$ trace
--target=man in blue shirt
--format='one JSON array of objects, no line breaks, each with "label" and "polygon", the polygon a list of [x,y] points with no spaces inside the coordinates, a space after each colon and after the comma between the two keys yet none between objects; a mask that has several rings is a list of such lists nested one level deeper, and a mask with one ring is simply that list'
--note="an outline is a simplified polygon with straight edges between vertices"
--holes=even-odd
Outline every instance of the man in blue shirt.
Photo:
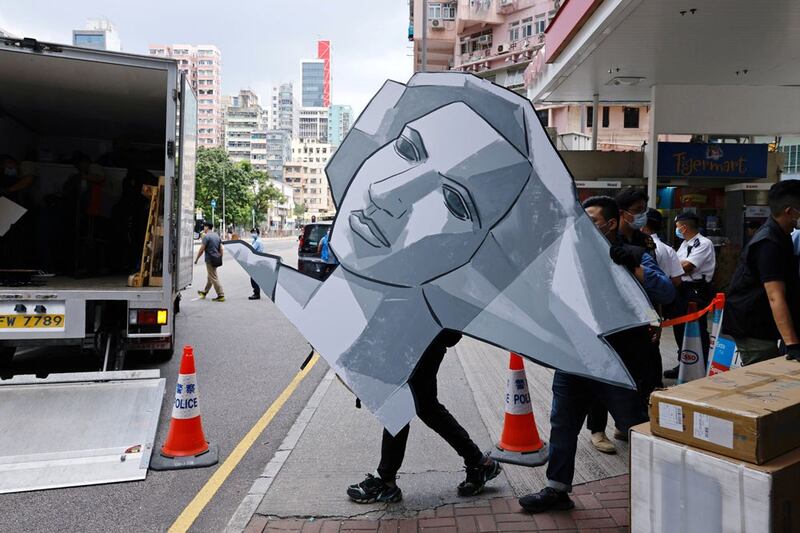
[{"label": "man in blue shirt", "polygon": [[[252,228],[250,233],[252,241],[251,244],[254,250],[259,253],[263,252],[263,246],[260,240],[259,230],[256,228]],[[256,300],[260,299],[261,295],[260,287],[253,278],[250,278],[251,285],[254,291],[252,295],[247,298],[250,300]]]},{"label": "man in blue shirt", "polygon": [[[551,510],[565,510],[573,508],[574,504],[568,495],[572,488],[578,435],[591,406],[599,400],[610,411],[618,428],[626,433],[630,427],[647,420],[646,403],[639,392],[556,370],[553,381],[553,399],[551,415],[550,455],[546,474],[547,486],[539,492],[519,498],[520,506],[528,512],[536,513]],[[607,237],[611,244],[610,255],[613,261],[629,270],[645,289],[652,303],[656,305],[670,302],[676,296],[672,282],[659,268],[650,254],[643,248],[625,244],[619,238],[619,209],[614,200],[608,197],[593,197],[584,202],[583,207],[598,229]],[[649,326],[643,325],[609,335],[605,338],[618,354],[639,388],[645,375],[647,360],[646,355],[650,342]]]}]

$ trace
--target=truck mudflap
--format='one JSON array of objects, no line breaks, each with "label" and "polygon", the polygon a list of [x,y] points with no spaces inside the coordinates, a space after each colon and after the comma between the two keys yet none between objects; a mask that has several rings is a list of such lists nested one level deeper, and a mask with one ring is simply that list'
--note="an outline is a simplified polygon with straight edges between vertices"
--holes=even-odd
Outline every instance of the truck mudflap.
[{"label": "truck mudflap", "polygon": [[0,493],[6,493],[137,480],[145,479],[153,447],[165,385],[158,370],[121,371],[52,374],[46,378],[24,375],[0,381]]}]

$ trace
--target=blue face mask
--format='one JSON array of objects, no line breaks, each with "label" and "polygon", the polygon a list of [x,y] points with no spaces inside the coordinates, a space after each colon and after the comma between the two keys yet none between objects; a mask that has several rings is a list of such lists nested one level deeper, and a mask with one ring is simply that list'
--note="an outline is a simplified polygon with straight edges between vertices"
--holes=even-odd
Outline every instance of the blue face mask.
[{"label": "blue face mask", "polygon": [[639,214],[635,215],[633,221],[629,222],[630,226],[639,231],[643,227],[644,227],[647,221],[647,211]]},{"label": "blue face mask", "polygon": [[682,240],[685,240],[684,234],[682,233],[680,229],[676,227],[675,232],[676,237]]}]

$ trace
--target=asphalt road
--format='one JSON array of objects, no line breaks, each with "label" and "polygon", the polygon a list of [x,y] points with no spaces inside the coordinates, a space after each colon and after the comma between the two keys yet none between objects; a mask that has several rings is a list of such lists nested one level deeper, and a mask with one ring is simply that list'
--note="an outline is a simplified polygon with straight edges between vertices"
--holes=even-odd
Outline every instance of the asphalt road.
[{"label": "asphalt road", "polygon": [[[220,464],[292,379],[309,352],[309,345],[269,300],[249,301],[250,283],[244,271],[231,259],[219,271],[227,302],[220,303],[197,299],[196,290],[205,284],[205,267],[201,264],[194,268],[194,283],[184,294],[181,313],[177,317],[177,346],[194,345],[204,428],[207,439],[220,447]],[[145,481],[0,495],[0,531],[165,531],[215,471],[216,467],[168,472],[150,471]],[[221,531],[256,478],[274,453],[326,370],[325,362],[320,361],[291,397],[197,519],[191,531]],[[94,360],[71,350],[49,348],[23,351],[15,360],[13,369],[16,374],[94,370]],[[157,365],[167,382],[156,440],[157,448],[163,443],[168,427],[181,350],[177,349],[172,361]],[[266,251],[284,256],[287,264],[296,266],[296,239],[264,241]],[[129,359],[126,368],[153,368],[153,364],[145,360]],[[53,434],[41,438],[59,438]]]}]

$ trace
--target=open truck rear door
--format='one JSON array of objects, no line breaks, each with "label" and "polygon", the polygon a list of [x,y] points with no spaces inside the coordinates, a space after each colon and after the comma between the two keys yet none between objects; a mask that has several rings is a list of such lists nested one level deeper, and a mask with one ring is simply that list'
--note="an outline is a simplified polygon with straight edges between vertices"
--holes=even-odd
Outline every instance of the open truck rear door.
[{"label": "open truck rear door", "polygon": [[179,197],[177,231],[177,265],[176,290],[181,290],[191,284],[193,269],[193,253],[195,217],[195,181],[197,138],[197,99],[186,76],[182,74],[181,78],[179,132],[179,142],[180,156],[178,164],[179,188]]},{"label": "open truck rear door", "polygon": [[165,385],[157,370],[137,370],[82,373],[52,374],[46,378],[24,375],[0,381],[0,493],[8,493],[44,489],[138,480],[145,479],[153,447]]}]

